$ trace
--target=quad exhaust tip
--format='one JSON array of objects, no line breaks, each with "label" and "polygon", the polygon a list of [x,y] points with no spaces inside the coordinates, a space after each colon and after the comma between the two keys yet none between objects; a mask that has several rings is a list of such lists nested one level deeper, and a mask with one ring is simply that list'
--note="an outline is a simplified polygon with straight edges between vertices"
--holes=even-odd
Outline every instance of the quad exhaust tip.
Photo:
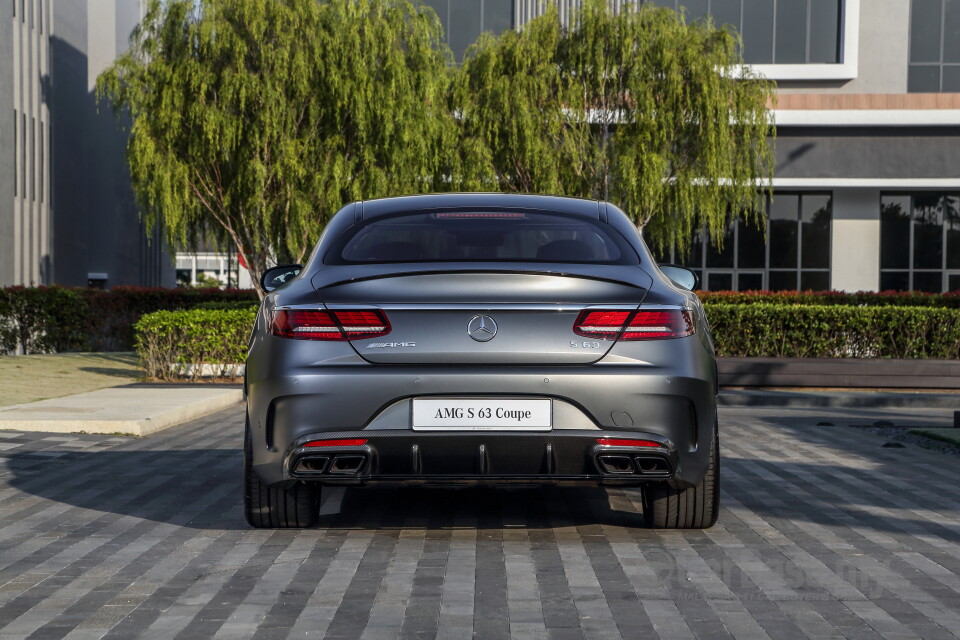
[{"label": "quad exhaust tip", "polygon": [[598,464],[603,473],[610,475],[637,475],[650,478],[667,478],[672,474],[672,470],[667,460],[661,456],[612,454],[604,454],[597,457]]},{"label": "quad exhaust tip", "polygon": [[356,475],[365,465],[367,458],[365,454],[351,454],[328,456],[308,456],[300,458],[296,463],[293,470],[294,475],[301,477],[311,477],[329,475]]}]

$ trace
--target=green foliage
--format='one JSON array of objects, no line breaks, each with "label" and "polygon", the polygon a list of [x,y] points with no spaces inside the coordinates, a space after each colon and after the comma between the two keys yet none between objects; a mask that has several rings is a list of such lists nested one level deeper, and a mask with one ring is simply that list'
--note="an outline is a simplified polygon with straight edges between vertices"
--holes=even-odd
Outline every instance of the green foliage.
[{"label": "green foliage", "polygon": [[488,162],[501,190],[546,192],[609,200],[626,209],[654,246],[687,249],[693,230],[705,225],[718,244],[729,219],[736,213],[756,222],[763,214],[757,179],[768,182],[773,170],[772,134],[766,108],[773,97],[773,84],[756,77],[741,61],[736,36],[707,22],[686,23],[681,13],[649,5],[626,5],[616,13],[605,0],[585,0],[569,31],[561,28],[555,7],[525,25],[524,31],[482,36],[470,50],[454,82],[454,109],[461,114],[464,140],[473,157]]},{"label": "green foliage", "polygon": [[205,305],[244,309],[255,308],[258,296],[252,290],[180,289],[117,287],[106,291],[83,288],[54,287],[12,287],[0,289],[0,354],[21,353],[42,353],[76,351],[126,351],[133,348],[133,324],[144,314],[159,310],[187,309]]},{"label": "green foliage", "polygon": [[719,356],[742,357],[813,357],[910,358],[955,359],[960,357],[960,309],[896,306],[858,307],[846,305],[795,305],[760,303],[752,304],[732,304],[716,303],[704,305]]},{"label": "green foliage", "polygon": [[85,340],[85,323],[88,308],[84,297],[76,290],[57,286],[45,287],[18,287],[0,288],[0,354],[21,352],[27,354],[49,353],[71,350],[88,350]]},{"label": "green foliage", "polygon": [[237,375],[234,366],[246,361],[248,339],[256,316],[256,309],[212,310],[198,309],[182,311],[161,311],[145,315],[135,324],[137,353],[148,378],[167,380],[187,378],[196,379],[202,376],[229,377]]},{"label": "green foliage", "polygon": [[697,294],[704,305],[717,304],[732,304],[736,305],[753,304],[824,305],[885,306],[914,306],[952,308],[960,308],[960,292],[934,294],[914,291],[906,292],[889,291],[881,292],[863,292],[847,293],[835,291],[780,291],[776,292],[766,291],[735,292],[729,291],[698,291]]},{"label": "green foliage", "polygon": [[117,110],[133,117],[128,152],[133,187],[148,224],[162,222],[172,246],[184,246],[204,235],[236,245],[257,284],[270,256],[301,263],[327,218],[346,202],[358,199],[438,189],[454,169],[455,122],[446,105],[448,51],[441,44],[441,27],[433,11],[399,0],[151,0],[131,40],[131,48],[97,79],[97,95],[110,98]]}]

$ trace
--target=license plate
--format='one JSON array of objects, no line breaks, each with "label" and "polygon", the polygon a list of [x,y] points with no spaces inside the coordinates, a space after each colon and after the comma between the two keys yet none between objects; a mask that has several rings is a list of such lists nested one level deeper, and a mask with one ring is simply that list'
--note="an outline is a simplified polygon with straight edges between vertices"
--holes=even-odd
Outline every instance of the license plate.
[{"label": "license plate", "polygon": [[413,399],[412,423],[413,429],[422,431],[463,430],[541,431],[550,431],[552,426],[552,401],[548,399],[475,399],[452,398],[448,399]]}]

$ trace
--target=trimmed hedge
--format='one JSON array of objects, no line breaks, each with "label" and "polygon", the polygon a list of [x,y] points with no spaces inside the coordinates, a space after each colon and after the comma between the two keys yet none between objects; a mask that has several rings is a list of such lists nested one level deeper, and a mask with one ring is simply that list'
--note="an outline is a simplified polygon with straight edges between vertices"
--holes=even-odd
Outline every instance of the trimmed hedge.
[{"label": "trimmed hedge", "polygon": [[896,306],[859,307],[845,305],[789,305],[764,303],[742,304],[722,304],[714,302],[705,306],[719,356],[741,357],[896,358],[957,359],[960,355],[960,309]]},{"label": "trimmed hedge", "polygon": [[256,308],[241,309],[200,309],[180,311],[161,311],[145,315],[136,323],[136,350],[147,377],[162,380],[189,378],[194,380],[202,376],[220,378],[234,376],[233,365],[245,363],[248,342],[256,315]]},{"label": "trimmed hedge", "polygon": [[203,305],[221,305],[231,308],[245,308],[258,304],[258,298],[254,290],[181,289],[118,287],[106,291],[81,288],[51,287],[10,287],[0,289],[0,353],[44,353],[68,351],[124,351],[134,348],[134,324],[145,314],[161,310],[191,309]]},{"label": "trimmed hedge", "polygon": [[[747,357],[890,358],[960,359],[960,309],[935,308],[920,306],[787,305],[755,302],[751,304],[725,304],[713,302],[705,307],[719,356]],[[137,334],[136,347],[148,377],[164,380],[205,376],[221,377],[234,375],[231,365],[245,363],[248,339],[256,314],[256,308],[241,309],[197,309],[186,311],[162,311],[143,316],[135,326]]]},{"label": "trimmed hedge", "polygon": [[941,294],[933,294],[921,292],[900,292],[896,291],[847,293],[834,291],[813,292],[783,291],[747,291],[743,292],[725,291],[698,291],[697,295],[705,305],[714,304],[779,304],[804,305],[896,306],[913,306],[951,308],[960,308],[960,291]]}]

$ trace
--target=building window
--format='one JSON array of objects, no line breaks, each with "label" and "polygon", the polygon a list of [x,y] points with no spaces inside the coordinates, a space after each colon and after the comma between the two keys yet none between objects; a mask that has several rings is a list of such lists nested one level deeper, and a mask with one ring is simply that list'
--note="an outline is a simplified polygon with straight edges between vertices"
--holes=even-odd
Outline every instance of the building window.
[{"label": "building window", "polygon": [[13,130],[13,161],[14,165],[13,182],[13,194],[15,198],[18,194],[18,173],[20,169],[18,150],[18,113],[16,109],[14,109]]},{"label": "building window", "polygon": [[432,7],[437,14],[444,29],[447,41],[457,61],[462,60],[466,49],[475,42],[482,32],[491,31],[497,34],[513,27],[513,0],[419,0],[424,4]]},{"label": "building window", "polygon": [[680,262],[696,271],[701,278],[701,288],[709,290],[828,290],[830,286],[830,257],[832,210],[832,197],[830,193],[778,193],[767,204],[766,231],[742,220],[733,221],[727,228],[722,249],[718,249],[705,231],[697,235],[692,244],[689,255]]},{"label": "building window", "polygon": [[960,289],[960,193],[884,194],[881,199],[881,290],[912,290],[936,293]]},{"label": "building window", "polygon": [[960,0],[913,0],[911,4],[908,86],[908,92],[960,92]]},{"label": "building window", "polygon": [[742,36],[744,62],[751,64],[785,64],[842,63],[840,51],[841,37],[841,0],[647,0],[658,5],[685,11],[689,22],[710,15],[717,26],[732,25]]},{"label": "building window", "polygon": [[27,186],[26,188],[27,170],[27,158],[26,154],[27,142],[27,129],[25,115],[21,113],[21,135],[20,139],[21,145],[20,161],[21,193],[22,197],[26,198]]}]

